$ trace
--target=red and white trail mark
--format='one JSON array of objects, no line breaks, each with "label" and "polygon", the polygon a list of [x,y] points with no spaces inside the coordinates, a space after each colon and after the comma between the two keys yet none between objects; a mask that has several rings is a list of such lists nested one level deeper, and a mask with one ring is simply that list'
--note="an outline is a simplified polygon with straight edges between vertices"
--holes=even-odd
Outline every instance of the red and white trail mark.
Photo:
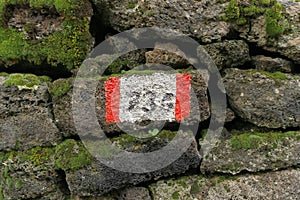
[{"label": "red and white trail mark", "polygon": [[151,75],[136,75],[120,77],[113,77],[108,79],[105,83],[106,107],[106,122],[130,122],[132,123],[139,122],[146,120],[157,121],[180,121],[190,116],[190,101],[191,79],[190,75],[186,74],[173,74],[155,73]]}]

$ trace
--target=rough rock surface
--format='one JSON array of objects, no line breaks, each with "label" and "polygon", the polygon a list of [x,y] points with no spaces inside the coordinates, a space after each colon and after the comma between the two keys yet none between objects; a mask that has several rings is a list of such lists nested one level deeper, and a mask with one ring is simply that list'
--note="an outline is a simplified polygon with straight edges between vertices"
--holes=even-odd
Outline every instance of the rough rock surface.
[{"label": "rough rock surface", "polygon": [[150,51],[146,52],[146,63],[153,63],[162,64],[167,66],[174,67],[174,69],[181,68],[185,68],[190,65],[189,64],[187,60],[183,58],[175,52],[170,52],[165,50],[157,49],[157,48],[152,51]]},{"label": "rough rock surface", "polygon": [[300,109],[299,105],[300,101],[300,84],[299,86],[300,77],[297,75],[292,76],[292,75],[280,73],[272,73],[260,72],[253,70],[249,70],[227,69],[224,80],[229,102],[233,110],[241,117],[247,121],[262,127],[274,128],[299,127],[300,125]]},{"label": "rough rock surface", "polygon": [[205,45],[203,47],[207,52],[215,63],[219,70],[223,68],[228,68],[240,66],[250,61],[249,48],[247,43],[242,40],[226,40],[224,41],[211,44]]},{"label": "rough rock surface", "polygon": [[131,187],[133,188],[128,188],[121,191],[118,198],[122,200],[136,200],[140,199],[147,200],[151,200],[151,197],[149,192],[147,188],[139,187]]},{"label": "rough rock surface", "polygon": [[53,114],[55,119],[55,123],[61,132],[65,137],[68,137],[72,135],[76,135],[76,131],[73,119],[72,112],[72,90],[72,86],[73,82],[72,79],[59,79],[50,84],[49,89],[52,98],[53,104]]},{"label": "rough rock surface", "polygon": [[0,198],[9,200],[22,199],[33,199],[37,198],[42,199],[49,199],[53,200],[58,199],[64,199],[66,192],[64,186],[60,183],[64,181],[55,170],[53,166],[54,166],[53,152],[51,148],[41,148],[37,147],[26,151],[21,151],[13,152],[5,154],[1,153],[0,156],[1,163],[0,167],[1,177],[1,183]]},{"label": "rough rock surface", "polygon": [[162,28],[168,28],[179,31],[197,38],[201,41],[207,43],[214,41],[220,41],[229,31],[229,25],[225,22],[218,20],[221,13],[223,13],[226,5],[215,0],[211,1],[198,1],[194,0],[190,1],[174,1],[172,0],[168,1],[152,0],[140,1],[136,0],[130,1],[118,1],[94,0],[95,4],[100,12],[106,13],[107,24],[116,30],[120,32],[136,27],[149,27],[156,26]]},{"label": "rough rock surface", "polygon": [[274,52],[278,52],[284,56],[292,60],[296,63],[300,64],[300,35],[299,37],[300,29],[300,19],[299,14],[300,6],[300,2],[285,2],[287,17],[289,19],[291,30],[289,33],[284,34],[280,36],[276,42],[269,47],[267,45],[263,47],[265,49]]},{"label": "rough rock surface", "polygon": [[246,171],[255,172],[265,170],[276,170],[293,166],[297,166],[300,162],[300,132],[275,133],[246,133],[239,135],[235,135],[230,139],[223,141],[219,141],[203,159],[201,166],[202,173],[219,173],[217,172],[236,174],[242,171]]},{"label": "rough rock surface", "polygon": [[0,85],[0,136],[1,140],[0,145],[0,150],[6,150],[27,149],[36,146],[49,146],[57,144],[57,142],[61,140],[61,135],[58,130],[53,121],[53,117],[51,113],[50,104],[50,97],[48,91],[47,83],[42,83],[35,89],[21,89],[16,86],[8,86]]},{"label": "rough rock surface", "polygon": [[271,40],[270,39],[265,28],[267,23],[267,20],[265,14],[253,19],[250,19],[250,23],[242,26],[232,25],[233,29],[238,32],[241,37],[252,43],[256,43],[260,47],[268,51],[278,53],[290,59],[296,63],[300,63],[300,39],[299,35],[300,29],[300,17],[299,19],[300,2],[285,1],[280,3],[284,6],[281,14],[281,18],[284,22],[280,24],[280,28],[285,26],[286,31],[282,34],[278,35],[275,39]]},{"label": "rough rock surface", "polygon": [[[144,182],[174,175],[183,173],[192,168],[198,167],[200,162],[200,158],[195,141],[194,141],[185,153],[184,153],[174,162],[168,166],[153,172],[135,173],[125,172],[110,168],[106,166],[98,161],[94,162],[83,168],[73,171],[66,171],[66,179],[69,187],[72,194],[80,196],[98,196],[108,192],[114,189],[119,189]],[[165,136],[156,135],[155,139],[141,139],[143,140],[132,139],[132,136],[126,136],[114,139],[116,144],[120,145],[125,150],[130,152],[141,153],[151,152],[157,150],[171,142],[170,133],[169,131]],[[123,159],[124,168],[127,161],[126,157],[118,159]],[[105,152],[104,148],[100,153]],[[110,156],[109,151],[107,155]],[[146,159],[145,162],[149,162]]]},{"label": "rough rock surface", "polygon": [[0,67],[25,68],[27,65],[34,69],[40,69],[42,65],[52,66],[54,67],[58,66],[63,69],[67,68],[70,70],[79,67],[81,62],[92,48],[94,41],[89,31],[89,24],[93,11],[90,2],[86,0],[81,1],[73,0],[66,2],[54,1],[50,2],[42,1],[14,1],[8,0],[0,4],[1,15],[0,20],[3,22],[0,26],[0,47]]},{"label": "rough rock surface", "polygon": [[[54,102],[53,105],[53,111],[56,125],[65,136],[76,135],[76,129],[73,121],[72,110],[72,96],[73,92],[72,87],[72,79],[59,79],[50,85],[50,93]],[[209,118],[210,114],[210,111],[207,93],[207,88],[206,83],[208,80],[208,76],[207,72],[193,71],[189,72],[192,77],[192,88],[195,94],[196,95],[191,97],[192,105],[199,105],[198,109],[191,108],[191,116],[199,116],[192,114],[199,109],[200,118],[197,117],[195,118],[190,117],[183,122],[188,125],[193,124],[197,121],[203,121]],[[106,123],[106,112],[105,101],[106,103],[104,84],[107,79],[105,77],[99,81],[96,93],[96,110],[99,123],[102,129],[106,133],[111,133],[120,132],[122,127],[130,128],[132,130],[130,127],[134,127],[134,123]]]},{"label": "rough rock surface", "polygon": [[274,58],[268,57],[261,55],[256,56],[252,57],[252,62],[256,69],[259,70],[270,72],[274,72],[279,71],[286,73],[291,73],[293,70],[294,66],[292,62],[281,58]]},{"label": "rough rock surface", "polygon": [[298,184],[300,180],[300,169],[288,169],[282,171],[253,174],[246,174],[234,177],[232,176],[214,176],[210,177],[196,176],[198,175],[177,178],[168,180],[162,180],[149,186],[154,200],[167,199],[182,199],[186,200],[205,199],[214,200],[247,199],[264,199],[268,200],[277,199],[297,199],[300,194],[300,189]]},{"label": "rough rock surface", "polygon": [[[192,71],[188,72],[192,78],[192,88],[196,96],[191,96],[191,107],[192,105],[190,117],[186,119],[183,123],[188,125],[193,124],[197,121],[203,121],[209,118],[210,114],[209,104],[208,100],[207,91],[206,80],[207,82],[208,77],[207,73],[199,71]],[[135,125],[131,123],[119,123],[119,124],[113,123],[107,123],[105,113],[105,100],[106,102],[105,96],[104,81],[100,81],[97,89],[96,96],[96,110],[99,123],[102,129],[107,133],[116,132],[120,132],[120,127],[119,129],[120,124],[124,127],[133,126],[133,131]],[[194,115],[193,112],[197,112],[197,108],[193,108],[193,105],[199,105],[200,113],[200,118],[198,118],[198,115]]]}]

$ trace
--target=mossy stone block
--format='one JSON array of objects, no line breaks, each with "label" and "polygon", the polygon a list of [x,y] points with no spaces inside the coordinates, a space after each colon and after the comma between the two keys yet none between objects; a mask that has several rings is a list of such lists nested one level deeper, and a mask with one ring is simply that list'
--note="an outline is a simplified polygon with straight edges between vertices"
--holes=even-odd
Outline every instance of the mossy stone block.
[{"label": "mossy stone block", "polygon": [[81,1],[77,0],[72,0],[68,1],[62,0],[6,0],[0,2],[0,66],[5,67],[21,66],[25,65],[24,63],[36,66],[46,65],[55,67],[62,66],[66,67],[70,70],[79,67],[82,61],[90,50],[93,44],[93,39],[89,31],[89,23],[92,13],[92,8],[90,2],[86,0]]}]

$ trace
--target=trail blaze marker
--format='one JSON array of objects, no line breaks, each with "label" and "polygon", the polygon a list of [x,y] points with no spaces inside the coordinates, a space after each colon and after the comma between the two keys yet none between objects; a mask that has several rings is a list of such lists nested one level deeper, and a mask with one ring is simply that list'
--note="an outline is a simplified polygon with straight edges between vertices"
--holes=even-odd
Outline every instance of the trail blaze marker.
[{"label": "trail blaze marker", "polygon": [[164,120],[171,121],[180,121],[190,116],[190,101],[191,79],[190,75],[186,74],[173,74],[155,73],[151,75],[136,75],[120,77],[113,77],[108,79],[105,83],[106,107],[106,122],[140,122],[145,120],[160,121]]}]

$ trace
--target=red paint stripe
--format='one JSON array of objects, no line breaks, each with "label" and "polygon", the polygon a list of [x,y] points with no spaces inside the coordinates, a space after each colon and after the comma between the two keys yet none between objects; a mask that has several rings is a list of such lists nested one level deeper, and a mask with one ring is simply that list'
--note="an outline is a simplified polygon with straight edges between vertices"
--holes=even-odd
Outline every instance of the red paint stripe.
[{"label": "red paint stripe", "polygon": [[105,83],[105,87],[106,105],[106,122],[120,122],[119,114],[120,102],[120,79],[117,77],[111,77],[113,78],[109,78]]},{"label": "red paint stripe", "polygon": [[175,119],[178,121],[180,121],[190,116],[190,98],[191,80],[191,76],[187,74],[177,74],[176,79],[176,98],[175,115]]}]

